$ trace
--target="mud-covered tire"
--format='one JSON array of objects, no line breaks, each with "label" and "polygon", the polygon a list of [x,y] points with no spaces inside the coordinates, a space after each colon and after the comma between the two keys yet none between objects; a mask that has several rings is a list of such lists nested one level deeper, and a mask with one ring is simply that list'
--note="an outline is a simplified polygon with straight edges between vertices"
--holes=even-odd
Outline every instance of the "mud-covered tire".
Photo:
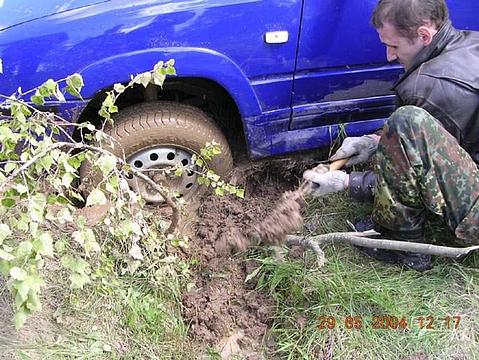
[{"label": "mud-covered tire", "polygon": [[[227,140],[217,124],[200,109],[187,105],[170,102],[151,102],[136,105],[123,109],[114,117],[114,125],[105,129],[106,133],[113,137],[115,144],[114,149],[108,149],[120,157],[124,157],[134,167],[141,163],[147,163],[152,169],[167,165],[169,161],[180,161],[185,165],[193,154],[199,155],[201,149],[205,147],[206,143],[216,142],[220,146],[221,154],[206,162],[209,169],[223,177],[227,176],[232,168],[233,162],[230,148]],[[202,193],[196,181],[196,176],[186,172],[180,179],[173,179],[170,183],[176,192],[176,186],[187,192],[179,194],[187,201]],[[80,177],[84,192],[86,192],[101,181],[102,177],[97,171],[92,171],[92,165],[85,161],[80,170]],[[149,202],[162,202],[161,196],[151,194],[143,187],[144,183],[140,186],[131,186],[136,190]],[[157,162],[160,166],[155,166]],[[135,181],[139,180],[135,176]]]}]

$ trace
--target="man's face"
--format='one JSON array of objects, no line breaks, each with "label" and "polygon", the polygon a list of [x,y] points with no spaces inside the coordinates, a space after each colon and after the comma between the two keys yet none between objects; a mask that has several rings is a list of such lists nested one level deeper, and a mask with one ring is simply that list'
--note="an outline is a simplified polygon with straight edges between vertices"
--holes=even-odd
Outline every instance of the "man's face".
[{"label": "man's face", "polygon": [[425,46],[419,35],[413,40],[404,37],[397,32],[394,26],[388,23],[385,23],[381,28],[377,29],[381,42],[385,44],[387,49],[387,59],[390,63],[396,60],[407,70],[411,67],[413,61],[416,56]]}]

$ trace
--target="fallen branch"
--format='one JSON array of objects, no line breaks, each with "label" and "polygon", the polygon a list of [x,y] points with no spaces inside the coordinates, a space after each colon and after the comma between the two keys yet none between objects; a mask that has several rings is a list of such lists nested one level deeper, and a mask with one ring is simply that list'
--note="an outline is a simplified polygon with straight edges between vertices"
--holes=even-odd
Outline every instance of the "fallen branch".
[{"label": "fallen branch", "polygon": [[286,245],[299,245],[311,248],[311,242],[318,246],[328,243],[336,243],[340,242],[363,247],[412,252],[445,257],[458,258],[466,255],[475,250],[479,250],[479,246],[475,246],[463,248],[448,247],[429,244],[409,242],[385,239],[374,239],[366,236],[371,236],[371,232],[349,232],[344,233],[333,233],[304,238],[303,236],[288,235],[286,241]]},{"label": "fallen branch", "polygon": [[289,246],[300,246],[312,250],[316,254],[319,266],[323,266],[326,262],[326,258],[324,253],[322,249],[320,248],[319,243],[315,241],[311,238],[307,238],[296,236],[288,236],[286,243]]}]

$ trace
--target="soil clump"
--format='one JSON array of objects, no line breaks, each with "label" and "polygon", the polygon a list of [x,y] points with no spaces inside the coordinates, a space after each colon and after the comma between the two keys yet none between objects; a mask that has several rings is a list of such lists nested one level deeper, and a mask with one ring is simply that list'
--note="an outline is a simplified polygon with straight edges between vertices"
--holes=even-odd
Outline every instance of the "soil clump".
[{"label": "soil clump", "polygon": [[239,254],[233,255],[224,253],[222,247],[226,239],[236,236],[268,216],[284,193],[298,187],[302,172],[308,165],[302,166],[293,161],[275,160],[236,169],[232,179],[236,184],[245,188],[245,199],[231,196],[219,197],[211,194],[204,198],[198,210],[198,219],[195,226],[195,240],[191,247],[191,256],[201,261],[195,277],[195,288],[184,296],[183,301],[185,318],[190,324],[190,335],[192,339],[212,345],[219,344],[239,333],[243,335],[238,340],[240,348],[245,351],[261,347],[264,336],[274,314],[274,301],[262,291],[255,290],[254,280],[245,282],[246,277],[259,265],[245,259]]}]

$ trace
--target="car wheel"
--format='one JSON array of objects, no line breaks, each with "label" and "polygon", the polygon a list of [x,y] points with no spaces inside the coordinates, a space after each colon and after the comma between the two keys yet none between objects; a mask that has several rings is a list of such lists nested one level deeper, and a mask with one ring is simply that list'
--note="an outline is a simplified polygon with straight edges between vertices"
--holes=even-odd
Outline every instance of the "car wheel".
[{"label": "car wheel", "polygon": [[[215,122],[200,109],[182,104],[170,102],[150,102],[136,105],[123,109],[114,118],[114,125],[106,128],[105,132],[111,136],[116,144],[114,149],[108,149],[121,158],[125,156],[126,161],[136,170],[144,172],[152,179],[157,182],[166,182],[170,188],[179,197],[189,200],[200,193],[197,180],[200,169],[192,161],[192,155],[200,156],[200,151],[209,142],[216,142],[220,146],[221,154],[204,163],[219,176],[226,176],[232,168],[232,157],[229,145],[224,135]],[[145,182],[134,175],[129,181],[130,187],[139,194],[149,203],[160,203],[164,201],[161,195]],[[92,171],[91,164],[85,161],[80,170],[80,177],[84,191],[99,183],[103,177],[96,171]],[[173,168],[178,166],[186,167],[181,176],[167,175],[155,170]]]}]

